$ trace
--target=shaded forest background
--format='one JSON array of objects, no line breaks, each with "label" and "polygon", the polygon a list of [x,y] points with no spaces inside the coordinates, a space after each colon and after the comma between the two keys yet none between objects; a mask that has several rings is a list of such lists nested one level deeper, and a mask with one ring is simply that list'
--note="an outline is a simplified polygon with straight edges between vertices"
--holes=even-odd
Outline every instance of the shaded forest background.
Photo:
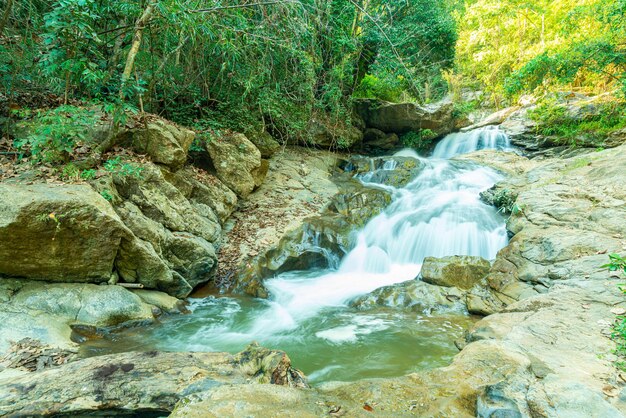
[{"label": "shaded forest background", "polygon": [[[157,0],[6,0],[0,1],[0,44],[1,112],[6,127],[13,118],[29,118],[34,109],[59,105],[95,106],[117,117],[144,110],[191,127],[198,131],[229,129],[245,132],[265,127],[277,139],[307,143],[312,120],[322,120],[333,129],[351,123],[353,98],[364,98],[429,103],[450,95],[466,112],[473,106],[503,107],[527,93],[541,94],[560,89],[592,93],[626,91],[626,0],[547,1],[443,0],[273,0],[256,2]],[[480,101],[468,93],[481,91]],[[71,114],[80,125],[80,111]],[[34,144],[16,144],[26,148]]]}]

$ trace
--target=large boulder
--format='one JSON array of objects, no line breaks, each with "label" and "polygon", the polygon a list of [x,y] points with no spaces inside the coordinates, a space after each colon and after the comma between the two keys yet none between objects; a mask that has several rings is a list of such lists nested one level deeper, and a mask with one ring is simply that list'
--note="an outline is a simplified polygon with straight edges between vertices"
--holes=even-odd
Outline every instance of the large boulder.
[{"label": "large boulder", "polygon": [[131,234],[107,201],[87,185],[9,184],[0,184],[0,268],[0,275],[65,282],[102,282],[110,279],[115,259],[122,240],[128,238]]},{"label": "large boulder", "polygon": [[195,136],[194,132],[188,129],[174,125],[173,123],[156,117],[152,117],[145,124],[137,126],[121,134],[124,139],[122,142],[132,147],[138,152],[147,154],[154,162],[163,164],[173,169],[177,169],[183,166],[187,160],[187,154],[190,146]]},{"label": "large boulder", "polygon": [[356,100],[355,106],[357,112],[364,121],[367,128],[373,128],[388,133],[400,134],[428,129],[440,136],[454,131],[470,123],[466,119],[458,116],[453,103],[449,101],[444,101],[424,106],[420,106],[414,103],[393,103],[371,99]]},{"label": "large boulder", "polygon": [[114,285],[101,285],[77,283],[50,283],[17,279],[1,279],[0,284],[0,320],[3,325],[0,329],[0,352],[6,350],[11,341],[18,341],[26,337],[36,339],[56,347],[73,348],[71,340],[72,328],[81,327],[99,328],[115,326],[124,322],[152,320],[163,312],[179,312],[183,307],[177,299],[159,292],[147,291],[137,294],[123,287]]},{"label": "large boulder", "polygon": [[296,388],[308,386],[302,373],[291,366],[291,361],[285,353],[251,345],[247,350],[235,355],[224,353],[185,353],[135,352],[94,357],[69,363],[58,367],[32,373],[27,373],[0,380],[0,414],[12,416],[85,416],[90,415],[159,416],[168,415],[179,400],[189,396],[214,390],[227,384],[237,394],[239,385],[260,384],[264,383]]},{"label": "large boulder", "polygon": [[430,284],[447,287],[456,287],[460,289],[466,290],[470,289],[488,274],[491,266],[490,262],[480,257],[470,256],[451,256],[442,258],[426,257],[423,262],[422,268],[420,273],[423,281]]},{"label": "large boulder", "polygon": [[380,288],[369,294],[362,296],[351,302],[351,306],[361,309],[369,309],[382,306],[397,309],[405,309],[428,314],[455,311],[461,312],[465,311],[464,300],[464,294],[459,289],[451,287],[445,287],[432,285],[419,280],[412,280],[405,282]]},{"label": "large boulder", "polygon": [[215,169],[217,173],[217,177],[240,197],[246,197],[261,183],[267,172],[267,165],[264,172],[260,150],[242,134],[238,133],[231,134],[212,138],[205,143],[206,149],[209,154]]},{"label": "large boulder", "polygon": [[281,144],[277,141],[276,141],[267,131],[263,130],[259,132],[253,132],[245,134],[251,142],[258,148],[261,153],[261,157],[266,159],[271,157],[280,150]]}]

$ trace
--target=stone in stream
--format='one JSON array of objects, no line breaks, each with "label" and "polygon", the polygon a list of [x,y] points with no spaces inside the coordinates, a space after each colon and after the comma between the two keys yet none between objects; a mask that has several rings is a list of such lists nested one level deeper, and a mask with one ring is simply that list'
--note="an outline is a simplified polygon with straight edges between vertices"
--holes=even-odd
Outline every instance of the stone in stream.
[{"label": "stone in stream", "polygon": [[129,322],[150,321],[162,313],[175,313],[184,309],[180,300],[160,292],[143,290],[131,291],[120,286],[73,283],[49,283],[19,279],[0,279],[0,321],[3,325],[0,329],[0,353],[7,349],[10,341],[18,341],[25,337],[37,339],[47,344],[64,348],[73,348],[74,344],[70,342],[73,328],[82,327],[93,329],[110,327]]},{"label": "stone in stream", "polygon": [[295,388],[306,388],[308,384],[303,374],[292,366],[289,358],[284,352],[267,349],[252,343],[248,348],[239,354],[215,353],[189,353],[133,352],[88,358],[38,372],[13,375],[7,379],[0,379],[0,414],[9,416],[42,415],[68,415],[169,414],[180,399],[226,386],[238,395],[239,387],[251,384],[269,384]]},{"label": "stone in stream", "polygon": [[421,277],[424,282],[439,286],[450,287],[456,287],[463,290],[469,290],[488,274],[491,266],[490,262],[480,257],[470,256],[451,256],[442,258],[428,257],[424,259],[421,271]]}]

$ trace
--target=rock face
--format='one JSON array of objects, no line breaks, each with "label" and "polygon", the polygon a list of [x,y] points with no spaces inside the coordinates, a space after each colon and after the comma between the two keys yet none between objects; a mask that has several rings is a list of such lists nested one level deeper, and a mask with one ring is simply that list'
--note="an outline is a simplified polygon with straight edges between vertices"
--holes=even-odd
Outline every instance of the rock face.
[{"label": "rock face", "polygon": [[231,220],[227,223],[220,250],[220,260],[215,281],[224,286],[230,285],[241,267],[252,263],[254,258],[277,246],[282,237],[300,228],[307,217],[318,216],[338,189],[330,176],[341,154],[327,151],[296,147],[288,147],[270,160],[270,170],[264,183],[242,203],[241,210],[234,213]]},{"label": "rock face", "polygon": [[92,414],[113,415],[154,414],[169,414],[180,399],[226,386],[237,394],[240,386],[265,383],[290,387],[307,387],[306,380],[302,373],[292,367],[289,357],[284,353],[252,345],[237,355],[222,353],[162,353],[158,352],[130,353],[89,358],[39,372],[27,373],[8,379],[0,380],[0,411],[1,415],[16,416],[87,415]]},{"label": "rock face", "polygon": [[[559,123],[534,120],[531,113],[539,107],[535,100],[520,101],[520,106],[509,108],[492,115],[478,125],[491,124],[500,124],[502,130],[508,134],[513,144],[532,154],[554,154],[573,151],[568,149],[570,145],[557,136],[541,133],[549,131],[548,123]],[[611,108],[615,106],[616,98],[606,94],[590,97],[575,93],[556,93],[551,97],[554,102],[554,107],[561,109],[563,114],[562,118],[567,118],[570,124],[596,119],[602,114],[611,112]],[[623,130],[617,130],[607,134],[602,142],[594,139],[587,133],[581,133],[575,140],[577,147],[615,147],[623,144],[626,137]]]},{"label": "rock face", "polygon": [[18,341],[25,337],[33,338],[58,347],[70,348],[74,345],[69,342],[73,327],[78,326],[97,327],[107,327],[130,321],[152,320],[162,313],[179,312],[182,306],[178,300],[160,292],[146,292],[143,297],[119,286],[70,283],[49,283],[19,279],[1,279],[0,284],[0,319],[3,325],[0,329],[0,353],[7,349],[10,341]]},{"label": "rock face", "polygon": [[0,275],[13,276],[64,282],[98,282],[109,281],[113,268],[113,264],[122,240],[130,236],[129,232],[108,202],[86,185],[0,184],[0,269]]},{"label": "rock face", "polygon": [[464,256],[452,256],[443,258],[425,257],[421,271],[421,276],[423,281],[430,284],[447,287],[456,287],[465,290],[470,289],[488,274],[491,266],[490,262],[480,257]]},{"label": "rock face", "polygon": [[355,105],[357,113],[364,121],[367,128],[373,128],[383,132],[400,134],[428,129],[440,136],[454,131],[470,123],[462,118],[458,118],[455,114],[453,102],[446,101],[422,107],[412,103],[391,103],[370,99],[357,100]]},{"label": "rock face", "polygon": [[267,172],[267,165],[262,164],[261,153],[244,135],[236,133],[217,138],[213,138],[206,142],[206,148],[210,156],[217,173],[217,177],[240,197],[246,197],[257,187],[261,184]]}]

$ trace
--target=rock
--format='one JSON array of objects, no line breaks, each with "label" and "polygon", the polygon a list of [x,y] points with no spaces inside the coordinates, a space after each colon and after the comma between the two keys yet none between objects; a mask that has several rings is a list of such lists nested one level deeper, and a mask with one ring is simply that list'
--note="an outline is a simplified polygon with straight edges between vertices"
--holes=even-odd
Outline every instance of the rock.
[{"label": "rock", "polygon": [[0,296],[2,300],[0,307],[0,318],[5,326],[0,327],[0,352],[6,350],[10,341],[19,341],[26,337],[39,340],[49,345],[66,349],[73,349],[73,345],[70,341],[73,327],[81,326],[95,328],[104,328],[118,325],[130,321],[150,321],[154,319],[154,307],[161,309],[174,304],[172,298],[158,292],[150,292],[150,300],[144,300],[136,294],[120,286],[73,283],[49,283],[19,279],[0,279]]},{"label": "rock", "polygon": [[205,143],[206,148],[210,156],[217,173],[217,177],[240,197],[247,197],[263,179],[265,174],[262,169],[261,154],[259,150],[242,134],[234,133],[217,138],[213,138]]},{"label": "rock", "polygon": [[465,311],[463,292],[456,288],[436,286],[417,280],[412,280],[395,285],[382,287],[369,294],[358,298],[350,303],[350,305],[359,309],[369,309],[381,306],[398,309],[409,309],[418,312],[429,314],[453,311],[461,312]]},{"label": "rock", "polygon": [[261,154],[261,157],[267,159],[271,157],[280,150],[281,146],[279,142],[274,139],[267,131],[264,130],[260,132],[250,133],[247,134],[248,139],[258,148]]},{"label": "rock", "polygon": [[422,107],[412,103],[392,103],[370,99],[358,99],[355,104],[357,112],[365,122],[367,128],[373,128],[388,133],[400,134],[428,129],[439,135],[447,134],[469,123],[464,122],[455,116],[453,103],[449,101],[444,101]]},{"label": "rock", "polygon": [[277,244],[249,263],[235,275],[232,291],[238,293],[244,293],[259,297],[268,297],[268,293],[262,283],[267,278],[286,271],[305,270],[312,268],[328,267],[337,263],[339,259],[353,244],[353,232],[379,213],[391,203],[391,197],[386,190],[364,187],[361,183],[351,180],[343,183],[341,192],[335,195],[321,215],[307,219],[297,228],[285,234]]},{"label": "rock", "polygon": [[211,208],[215,215],[219,218],[219,222],[224,223],[231,215],[237,207],[237,196],[222,182],[216,177],[203,171],[189,167],[180,170],[174,173],[163,172],[164,178],[173,185],[193,203],[205,205]]},{"label": "rock", "polygon": [[114,261],[122,240],[129,238],[131,234],[106,200],[86,185],[8,184],[0,184],[0,271],[2,275],[63,282],[107,282],[111,276]]},{"label": "rock", "polygon": [[[135,352],[88,358],[39,372],[25,374],[9,379],[0,380],[0,412],[10,416],[37,415],[90,415],[95,413],[107,415],[169,414],[180,399],[202,393],[207,394],[224,385],[228,385],[235,393],[239,393],[238,387],[263,381],[272,382],[277,385],[300,387],[305,383],[300,372],[292,367],[289,359],[284,353],[252,346],[238,355],[222,353],[187,353]],[[284,375],[298,376],[292,380],[281,380]]]},{"label": "rock", "polygon": [[[556,123],[532,119],[532,112],[538,108],[539,104],[535,101],[526,101],[522,107],[509,113],[502,120],[501,127],[509,136],[513,144],[534,155],[540,155],[545,154],[544,149],[555,148],[549,152],[566,155],[572,151],[569,143],[554,135],[541,134],[541,132],[550,130],[546,123]],[[562,109],[563,117],[569,119],[569,123],[578,123],[597,119],[600,115],[611,112],[618,99],[607,93],[592,97],[576,93],[557,92],[548,97],[554,102],[551,106]],[[575,140],[577,147],[596,147],[600,145],[606,148],[615,147],[624,143],[625,136],[620,129],[607,134],[600,132],[582,132]],[[603,141],[597,137],[605,137]]]},{"label": "rock", "polygon": [[317,117],[311,119],[308,133],[311,143],[321,147],[333,149],[350,149],[361,143],[363,136],[363,132],[355,126],[341,122],[331,121],[326,117]]},{"label": "rock", "polygon": [[326,415],[330,409],[311,392],[275,385],[223,385],[216,388],[207,393],[200,393],[188,398],[183,399],[177,403],[170,417],[175,418],[209,418],[244,416],[250,417],[283,416],[295,416],[303,418],[313,418]]},{"label": "rock", "polygon": [[[242,210],[234,212],[226,227],[220,250],[220,256],[216,281],[222,286],[231,285],[242,266],[255,265],[254,258],[277,246],[282,237],[302,227],[305,219],[319,215],[337,191],[337,185],[329,178],[341,155],[335,152],[299,147],[288,147],[270,159],[271,168],[266,179],[256,192],[250,195],[242,204]],[[319,258],[319,253],[310,256]]]},{"label": "rock", "polygon": [[357,177],[369,183],[377,183],[400,188],[405,186],[417,176],[424,166],[419,160],[409,157],[383,157],[371,158],[356,156],[340,163],[340,166],[345,172]]},{"label": "rock", "polygon": [[442,258],[428,257],[424,259],[421,271],[421,277],[424,282],[436,285],[448,287],[456,287],[467,291],[488,274],[491,266],[490,262],[480,257],[466,256],[451,256]]},{"label": "rock", "polygon": [[480,128],[491,125],[499,125],[503,123],[512,113],[520,109],[520,106],[513,106],[498,111],[491,114],[486,117],[480,121],[469,126],[462,128],[461,131],[465,132]]},{"label": "rock", "polygon": [[166,313],[177,313],[185,310],[185,302],[164,293],[152,290],[136,289],[132,289],[132,292],[138,296],[145,303],[156,307]]},{"label": "rock", "polygon": [[388,134],[378,129],[373,128],[369,128],[364,131],[362,144],[362,148],[371,152],[389,151],[397,148],[401,146],[400,140],[397,134],[393,133]]},{"label": "rock", "polygon": [[152,161],[165,165],[175,170],[183,166],[187,160],[187,153],[195,135],[193,131],[175,125],[171,122],[153,116],[143,125],[137,126],[121,134],[125,138],[122,142],[128,144],[138,152],[148,154]]}]

